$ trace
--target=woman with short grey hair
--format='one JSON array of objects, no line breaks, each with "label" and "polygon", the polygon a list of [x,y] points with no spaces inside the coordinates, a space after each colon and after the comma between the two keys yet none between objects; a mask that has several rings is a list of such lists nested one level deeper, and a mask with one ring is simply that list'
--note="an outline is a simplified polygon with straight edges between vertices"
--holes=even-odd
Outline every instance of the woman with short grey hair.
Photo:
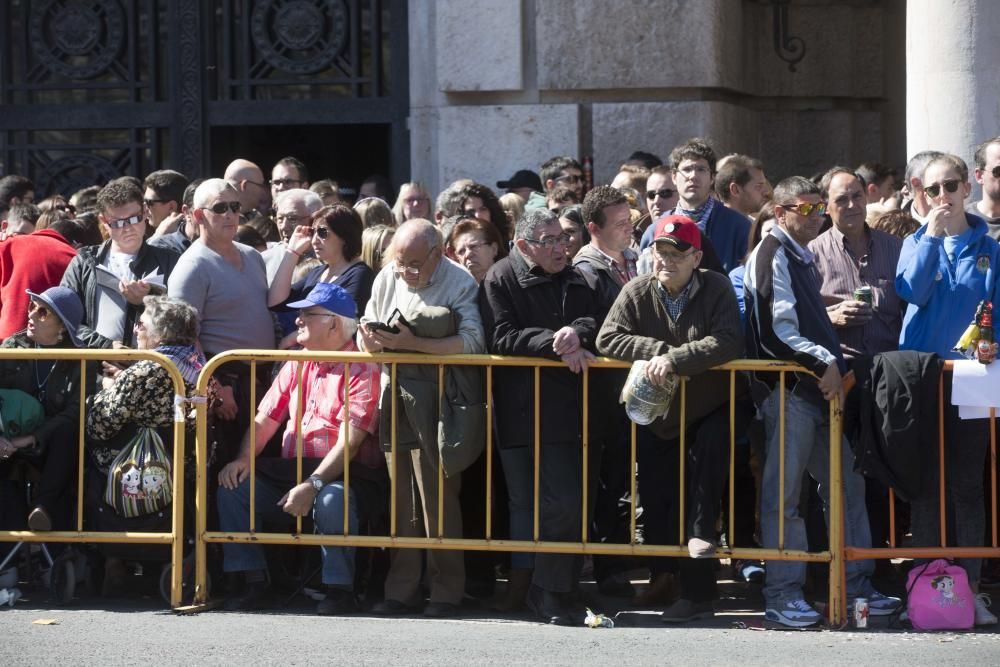
[{"label": "woman with short grey hair", "polygon": [[[105,363],[104,389],[89,399],[86,417],[86,432],[89,456],[87,476],[86,512],[95,529],[107,531],[134,530],[137,519],[125,519],[117,516],[114,510],[104,503],[102,490],[106,481],[109,467],[138,428],[156,428],[168,451],[172,451],[175,389],[168,370],[155,361],[143,360],[121,369]],[[186,397],[193,398],[199,374],[206,360],[195,345],[198,334],[198,311],[182,299],[164,296],[146,296],[143,301],[145,308],[135,326],[135,338],[139,349],[150,350],[163,354],[179,369],[183,378]],[[119,550],[105,547],[106,567],[103,595],[116,595],[124,591],[128,575]],[[186,478],[193,479],[194,472],[193,447],[188,447],[185,465]],[[209,406],[218,405],[215,381],[209,384]],[[184,411],[189,432],[194,429],[194,410],[190,407]],[[165,521],[169,522],[169,513],[164,513]],[[213,457],[210,451],[209,465]]]}]

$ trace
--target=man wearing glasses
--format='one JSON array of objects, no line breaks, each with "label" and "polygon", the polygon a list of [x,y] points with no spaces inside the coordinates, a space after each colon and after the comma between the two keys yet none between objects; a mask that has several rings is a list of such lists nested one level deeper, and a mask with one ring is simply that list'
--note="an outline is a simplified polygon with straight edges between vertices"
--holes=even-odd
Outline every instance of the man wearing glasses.
[{"label": "man wearing glasses", "polygon": [[975,165],[975,180],[982,186],[982,199],[977,202],[970,201],[965,210],[988,221],[989,235],[996,239],[1000,240],[1000,135],[987,140],[978,146],[974,155]]},{"label": "man wearing glasses", "polygon": [[[715,151],[701,139],[693,138],[672,150],[669,159],[674,186],[678,197],[678,202],[673,212],[691,218],[709,240],[727,274],[742,263],[747,251],[750,223],[749,219],[740,212],[729,208],[712,196],[716,165]],[[644,233],[639,249],[644,250],[652,243],[652,224]]]},{"label": "man wearing glasses", "polygon": [[182,210],[184,192],[189,183],[187,177],[175,170],[158,170],[149,174],[143,181],[144,193],[144,204],[148,219],[148,223],[154,231],[154,236],[162,236],[173,232],[185,221]]},{"label": "man wearing glasses", "polygon": [[[479,302],[491,354],[538,357],[564,362],[567,367],[541,368],[538,402],[540,426],[539,503],[539,536],[540,541],[581,541],[582,499],[582,382],[580,374],[594,356],[597,323],[602,320],[609,304],[602,302],[594,278],[568,265],[565,249],[570,240],[553,212],[541,209],[527,210],[515,228],[515,246],[508,257],[493,265],[481,284]],[[497,368],[494,372],[494,398],[496,405],[497,443],[509,492],[512,540],[533,540],[535,443],[535,416],[534,373],[530,368]],[[569,598],[577,583],[580,561],[577,556],[538,553],[535,557],[527,603],[542,621],[562,625],[578,625],[584,618]]]},{"label": "man wearing glasses", "polygon": [[[655,270],[626,284],[615,301],[598,335],[598,351],[628,361],[647,360],[646,377],[654,385],[663,386],[676,375],[687,376],[684,423],[677,393],[665,415],[637,431],[639,491],[642,497],[645,541],[649,544],[676,544],[680,533],[678,499],[681,482],[678,469],[681,427],[686,429],[684,490],[686,507],[683,534],[690,558],[682,559],[679,564],[664,558],[650,558],[651,588],[658,588],[671,569],[679,569],[680,597],[660,616],[662,621],[674,624],[713,616],[717,590],[712,558],[718,541],[716,523],[720,514],[728,468],[730,435],[729,374],[706,372],[713,367],[743,356],[744,347],[738,308],[729,279],[719,273],[698,268],[702,259],[700,231],[689,218],[671,214],[655,224],[653,249]],[[742,404],[736,404],[736,430],[740,432],[747,418]]]},{"label": "man wearing glasses", "polygon": [[540,174],[541,180],[544,187],[544,193],[532,192],[527,200],[525,209],[547,208],[546,199],[560,185],[567,187],[575,193],[578,201],[582,201],[584,184],[582,167],[578,161],[571,157],[565,156],[558,156],[549,159],[541,165]]},{"label": "man wearing glasses", "polygon": [[[311,216],[323,207],[323,202],[319,195],[306,189],[294,188],[279,193],[275,200],[275,220],[281,241],[261,253],[265,261],[269,285],[273,280],[275,275],[283,260],[288,254],[288,242],[297,226],[311,226]],[[303,253],[303,257],[312,257],[313,253],[310,247]]]},{"label": "man wearing glasses", "polygon": [[297,188],[305,189],[309,188],[308,172],[304,163],[291,155],[278,161],[273,167],[270,181],[272,201],[277,202],[278,194],[284,191]]},{"label": "man wearing glasses", "polygon": [[98,217],[110,238],[102,244],[81,248],[69,265],[60,284],[76,292],[84,306],[83,320],[78,333],[88,348],[135,347],[134,326],[144,310],[143,299],[148,294],[163,293],[167,282],[180,257],[173,251],[148,245],[145,240],[147,220],[142,191],[131,179],[121,178],[110,181],[97,196]]},{"label": "man wearing glasses", "polygon": [[[426,220],[413,219],[398,228],[385,258],[391,259],[375,279],[359,331],[361,348],[368,352],[403,351],[436,355],[485,353],[483,330],[476,299],[477,282],[465,269],[443,256],[442,240],[436,227]],[[446,470],[441,487],[438,483],[439,447],[438,369],[433,366],[401,365],[396,368],[397,384],[395,397],[389,390],[389,365],[383,370],[380,437],[396,493],[397,536],[438,536],[440,521],[444,537],[462,537],[462,510],[459,504],[460,470]],[[427,552],[427,572],[430,582],[429,604],[423,607],[424,616],[441,617],[456,615],[465,591],[464,553],[458,551],[432,549]],[[385,587],[385,600],[373,609],[377,614],[394,615],[410,613],[421,605],[422,553],[415,549],[393,549]],[[395,467],[392,458],[392,403],[397,407]],[[443,517],[438,515],[438,495],[443,496]],[[421,513],[415,502],[423,508],[423,526],[415,518]],[[466,433],[470,446],[478,434]],[[446,377],[446,399],[450,380]]]},{"label": "man wearing glasses", "polygon": [[[350,462],[349,532],[356,535],[366,516],[382,513],[385,494],[385,462],[378,445],[379,366],[372,363],[350,363],[348,376],[344,363],[306,361],[285,363],[258,407],[254,423],[256,451],[250,451],[250,430],[244,434],[239,455],[219,472],[218,512],[222,531],[249,532],[250,482],[250,458],[258,456],[285,421],[280,458],[259,460],[255,500],[257,521],[266,520],[282,526],[294,527],[293,517],[312,514],[319,534],[344,534],[344,502],[346,497],[343,474],[348,455]],[[297,341],[307,351],[355,351],[356,305],[350,294],[336,284],[318,283],[303,300],[288,305],[296,310]],[[270,605],[263,548],[252,544],[227,544],[223,547],[225,572],[243,573],[244,589],[225,603],[228,610],[252,610]],[[323,547],[322,581],[327,597],[318,604],[318,614],[344,614],[358,610],[354,589],[354,547]],[[299,484],[296,475],[297,434],[302,431],[303,470],[309,476]],[[349,413],[344,410],[345,383],[349,400]],[[301,390],[301,419],[296,418]],[[296,380],[301,363],[301,384]]]},{"label": "man wearing glasses", "polygon": [[[798,512],[803,475],[807,471],[818,483],[823,504],[829,504],[829,400],[843,397],[842,374],[846,369],[840,344],[823,301],[813,255],[807,248],[822,226],[824,207],[819,186],[797,175],[781,181],[774,191],[776,226],[757,247],[747,262],[744,283],[749,357],[797,362],[813,375],[790,373],[785,377],[784,414],[784,485],[781,481],[781,387],[776,373],[755,374],[754,380],[767,395],[759,407],[765,418],[766,450],[761,491],[761,536],[764,547],[808,550],[805,522]],[[788,627],[806,627],[820,623],[824,618],[804,599],[805,562],[768,561],[764,593],[766,620]],[[872,543],[865,503],[865,481],[854,469],[854,457],[846,439],[842,437],[845,545],[867,548]],[[866,597],[872,614],[887,615],[899,608],[900,601],[877,592],[869,581],[875,565],[867,560],[848,562],[846,570],[847,598]],[[784,540],[778,536],[780,497],[783,488]]]}]

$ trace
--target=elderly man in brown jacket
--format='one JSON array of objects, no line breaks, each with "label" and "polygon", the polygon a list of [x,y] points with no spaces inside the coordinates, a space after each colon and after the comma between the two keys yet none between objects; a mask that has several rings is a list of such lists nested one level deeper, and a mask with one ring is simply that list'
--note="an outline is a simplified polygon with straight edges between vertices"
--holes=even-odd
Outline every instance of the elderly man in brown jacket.
[{"label": "elderly man in brown jacket", "polygon": [[[678,465],[681,419],[685,426],[685,537],[691,559],[683,559],[680,570],[681,596],[662,615],[663,622],[683,622],[712,616],[716,589],[711,562],[717,543],[716,527],[728,469],[729,427],[729,374],[707,370],[741,356],[744,350],[741,322],[734,292],[726,276],[697,268],[702,256],[698,227],[687,217],[672,214],[658,222],[653,234],[655,271],[626,283],[599,331],[597,344],[600,354],[632,361],[647,360],[646,377],[655,385],[666,385],[672,375],[687,377],[685,414],[681,416],[679,390],[674,394],[665,413],[647,426],[639,427],[637,447],[640,493],[643,501],[646,544],[673,544],[678,537]],[[746,419],[745,410],[737,407],[737,430]],[[651,566],[653,580],[662,570],[655,565]]]}]

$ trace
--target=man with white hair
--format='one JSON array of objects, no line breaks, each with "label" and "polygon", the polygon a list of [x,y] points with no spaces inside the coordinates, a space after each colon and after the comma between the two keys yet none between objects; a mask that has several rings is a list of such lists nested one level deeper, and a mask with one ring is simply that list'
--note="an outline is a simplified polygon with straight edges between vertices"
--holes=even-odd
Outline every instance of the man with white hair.
[{"label": "man with white hair", "polygon": [[[322,198],[317,194],[305,189],[296,188],[279,192],[275,199],[275,206],[276,212],[275,219],[281,240],[279,244],[272,246],[262,253],[265,263],[269,285],[273,280],[283,259],[289,252],[288,242],[297,226],[310,226],[312,215],[323,207]],[[311,248],[303,256],[313,256]]]},{"label": "man with white hair", "polygon": [[[436,355],[485,353],[484,335],[477,303],[478,284],[466,270],[444,256],[440,234],[429,220],[413,219],[400,226],[386,255],[386,265],[375,279],[370,300],[361,321],[360,341],[364,351],[406,351]],[[399,365],[395,398],[385,386],[382,401],[382,415],[390,415],[393,401],[397,404],[395,465],[393,470],[391,448],[393,428],[384,418],[380,435],[396,491],[397,536],[404,537],[425,535],[437,537],[439,521],[443,526],[443,537],[462,537],[462,516],[459,498],[462,465],[450,470],[447,455],[443,463],[446,474],[441,485],[437,484],[440,457],[438,368],[430,365]],[[432,549],[427,552],[427,575],[430,585],[430,603],[422,609],[425,616],[442,617],[455,615],[465,592],[464,556],[461,551]],[[376,614],[393,615],[409,613],[422,599],[423,559],[419,549],[397,549],[392,551],[390,569],[386,579],[384,602],[375,607]],[[452,369],[447,369],[445,388],[464,379]],[[463,446],[470,447],[478,435],[471,429],[463,435]],[[422,527],[415,518],[420,513],[416,501],[424,509]],[[443,495],[443,517],[437,512],[439,494]],[[471,413],[477,401],[469,399],[466,405]],[[388,386],[388,366],[383,376],[383,384]]]},{"label": "man with white hair", "polygon": [[[256,449],[251,453],[249,429],[244,436],[238,457],[220,471],[218,502],[220,526],[223,531],[249,532],[250,480],[250,458],[257,456],[286,419],[280,459],[264,459],[258,464],[262,469],[273,463],[271,475],[257,478],[255,503],[257,518],[291,527],[294,517],[312,513],[320,534],[343,534],[345,490],[343,479],[345,460],[350,462],[349,532],[356,535],[365,516],[379,511],[385,495],[385,462],[377,442],[380,369],[376,363],[351,363],[347,374],[344,362],[286,362],[258,407],[254,428]],[[288,304],[297,310],[298,341],[306,351],[358,351],[353,340],[357,330],[355,299],[341,287],[330,283],[318,283],[304,300]],[[245,610],[267,606],[266,560],[260,544],[227,544],[223,546],[225,572],[242,572],[246,583],[242,594],[227,601],[227,610]],[[342,614],[358,610],[354,589],[354,547],[323,547],[322,579],[327,597],[317,605],[318,614]],[[304,481],[296,484],[297,434],[302,429],[303,469],[314,471]],[[298,404],[299,386],[303,394],[301,419],[289,419]],[[345,383],[349,400],[349,412],[345,414]],[[289,490],[274,481],[275,476],[291,486]],[[298,366],[302,364],[302,382],[297,384]]]}]

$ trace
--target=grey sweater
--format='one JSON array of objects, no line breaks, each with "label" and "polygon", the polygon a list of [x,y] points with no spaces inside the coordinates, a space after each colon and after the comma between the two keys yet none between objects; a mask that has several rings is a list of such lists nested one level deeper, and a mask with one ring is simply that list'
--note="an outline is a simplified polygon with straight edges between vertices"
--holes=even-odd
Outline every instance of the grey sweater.
[{"label": "grey sweater", "polygon": [[[646,360],[665,353],[678,374],[689,379],[686,383],[686,423],[691,424],[729,401],[729,373],[705,371],[744,355],[744,343],[738,307],[732,285],[726,276],[706,270],[696,270],[693,276],[688,304],[676,322],[670,318],[662,299],[659,282],[654,274],[640,276],[625,285],[612,307],[597,336],[597,349],[603,355],[629,361]],[[666,415],[649,426],[660,438],[671,439],[678,437],[680,421],[680,389]],[[742,396],[744,385],[742,378],[738,378],[737,394]]]}]

